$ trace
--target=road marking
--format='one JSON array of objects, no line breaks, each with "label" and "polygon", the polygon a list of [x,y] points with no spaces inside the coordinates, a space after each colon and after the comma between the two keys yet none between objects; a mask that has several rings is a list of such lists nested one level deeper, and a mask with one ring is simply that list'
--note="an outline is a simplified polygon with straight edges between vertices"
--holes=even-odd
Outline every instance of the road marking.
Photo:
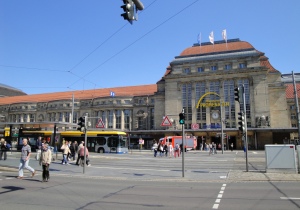
[{"label": "road marking", "polygon": [[223,195],[225,190],[226,184],[223,184],[219,193],[217,196],[217,199],[216,199],[214,204],[212,208],[213,209],[218,209],[219,205],[221,201],[221,199]]},{"label": "road marking", "polygon": [[214,204],[212,208],[214,209],[218,209],[219,205],[220,204]]},{"label": "road marking", "polygon": [[280,197],[280,199],[287,200],[300,200],[300,198],[290,197]]}]

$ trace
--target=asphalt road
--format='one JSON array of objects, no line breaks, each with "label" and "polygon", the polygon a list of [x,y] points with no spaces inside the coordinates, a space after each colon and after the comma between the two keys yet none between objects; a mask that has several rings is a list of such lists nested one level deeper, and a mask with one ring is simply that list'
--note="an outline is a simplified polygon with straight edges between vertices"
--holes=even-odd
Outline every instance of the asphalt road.
[{"label": "asphalt road", "polygon": [[207,152],[192,151],[185,154],[184,164],[185,172],[183,178],[182,167],[182,158],[154,157],[151,151],[134,151],[126,155],[106,154],[91,154],[91,166],[86,168],[83,174],[83,168],[77,166],[71,161],[69,166],[60,164],[61,156],[51,164],[50,181],[46,183],[41,183],[41,168],[36,160],[30,159],[30,165],[37,170],[36,176],[31,178],[29,172],[25,173],[26,177],[22,180],[16,179],[20,153],[9,154],[7,161],[0,161],[0,209],[21,209],[25,210],[44,209],[126,209],[222,209],[236,210],[241,209],[258,209],[287,210],[300,208],[300,190],[299,174],[288,175],[284,174],[271,175],[265,173],[264,151],[249,152],[249,172],[245,172],[246,164],[243,151],[239,151],[220,153],[209,156]]}]

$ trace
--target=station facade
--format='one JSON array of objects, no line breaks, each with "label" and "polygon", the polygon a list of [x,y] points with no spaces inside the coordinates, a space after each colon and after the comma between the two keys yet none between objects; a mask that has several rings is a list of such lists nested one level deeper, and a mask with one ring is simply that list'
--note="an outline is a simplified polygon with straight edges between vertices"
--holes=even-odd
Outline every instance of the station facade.
[{"label": "station facade", "polygon": [[[185,117],[185,134],[196,136],[198,140],[198,145],[212,142],[221,143],[221,127],[224,133],[223,140],[226,145],[233,143],[235,148],[242,149],[245,140],[238,129],[238,113],[245,102],[246,112],[248,141],[249,149],[263,149],[265,144],[283,143],[283,139],[293,139],[298,137],[297,115],[293,91],[293,84],[282,80],[282,74],[272,66],[264,53],[254,48],[250,43],[236,39],[224,41],[216,41],[213,45],[209,43],[196,44],[183,50],[181,54],[175,57],[170,63],[163,76],[156,84],[148,85],[107,88],[102,89],[14,96],[0,98],[1,122],[35,122],[54,121],[76,123],[79,117],[87,114],[91,123],[90,129],[113,129],[127,131],[134,142],[141,138],[145,139],[144,148],[151,148],[154,139],[170,135],[181,135],[182,127],[179,123],[179,114],[184,109]],[[234,88],[243,86],[245,93],[245,101],[240,104],[234,100]],[[163,122],[167,118],[171,125],[164,126]]]}]

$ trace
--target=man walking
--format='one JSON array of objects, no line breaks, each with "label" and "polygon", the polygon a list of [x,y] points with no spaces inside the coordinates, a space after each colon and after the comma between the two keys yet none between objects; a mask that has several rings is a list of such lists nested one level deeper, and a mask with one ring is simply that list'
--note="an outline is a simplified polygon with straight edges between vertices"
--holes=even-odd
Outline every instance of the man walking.
[{"label": "man walking", "polygon": [[21,151],[21,155],[19,167],[19,176],[16,178],[21,179],[23,179],[23,169],[25,168],[31,172],[32,173],[31,177],[33,177],[34,176],[36,172],[33,168],[29,166],[29,161],[31,153],[31,148],[28,144],[28,141],[25,137],[23,140],[23,146]]}]

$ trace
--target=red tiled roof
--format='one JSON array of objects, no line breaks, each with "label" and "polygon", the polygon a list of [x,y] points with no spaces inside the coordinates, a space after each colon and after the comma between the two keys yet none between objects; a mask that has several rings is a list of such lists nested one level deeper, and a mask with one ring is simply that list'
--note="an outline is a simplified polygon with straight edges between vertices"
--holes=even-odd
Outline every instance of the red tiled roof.
[{"label": "red tiled roof", "polygon": [[121,87],[109,88],[90,90],[75,91],[59,92],[40,94],[34,94],[30,95],[18,96],[6,97],[0,98],[0,105],[12,104],[17,103],[32,103],[52,101],[59,100],[65,100],[72,99],[72,94],[74,94],[74,98],[79,100],[86,99],[90,99],[102,97],[110,97],[110,93],[111,91],[115,93],[115,97],[130,96],[134,96],[153,95],[157,90],[157,86],[155,83],[150,85],[133,86]]},{"label": "red tiled roof", "polygon": [[212,45],[195,46],[187,48],[179,55],[182,56],[193,55],[200,54],[204,54],[218,52],[234,51],[238,50],[249,49],[253,48],[253,46],[247,42],[243,41],[239,41],[237,42],[228,42],[227,44],[225,43],[220,43]]},{"label": "red tiled roof", "polygon": [[[295,98],[294,93],[294,86],[291,82],[290,84],[286,84],[286,98],[289,99],[293,99]],[[300,96],[300,84],[297,83],[296,85],[297,95],[299,99]]]},{"label": "red tiled roof", "polygon": [[257,50],[249,43],[244,41],[236,41],[234,42],[229,42],[226,44],[225,42],[219,43],[200,46],[195,46],[187,48],[181,52],[180,56],[198,55],[212,53],[221,52],[225,52],[243,50],[250,49],[254,49],[260,54],[261,54],[260,59],[260,65],[265,67],[269,69],[269,72],[275,72],[279,71],[275,69],[270,63],[268,59],[269,58],[263,55],[265,54]]}]

